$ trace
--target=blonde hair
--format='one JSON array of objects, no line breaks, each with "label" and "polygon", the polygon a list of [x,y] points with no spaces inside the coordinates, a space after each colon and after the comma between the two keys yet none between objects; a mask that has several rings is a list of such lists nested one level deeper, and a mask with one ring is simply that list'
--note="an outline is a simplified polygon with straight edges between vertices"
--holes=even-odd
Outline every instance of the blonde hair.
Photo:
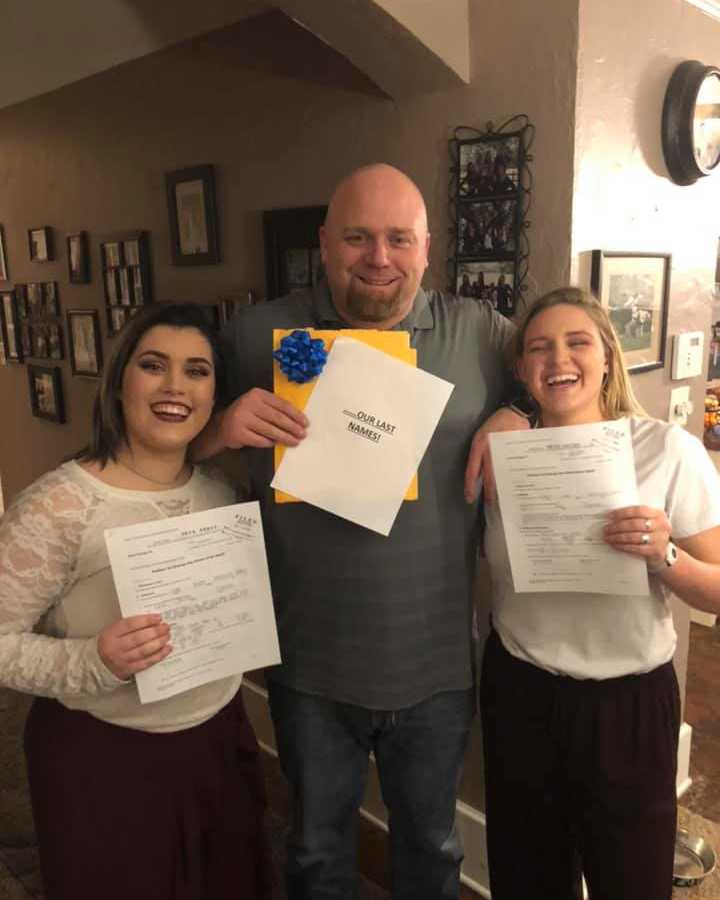
[{"label": "blonde hair", "polygon": [[587,314],[597,327],[606,352],[608,370],[602,386],[600,398],[600,409],[604,419],[616,419],[626,415],[647,415],[633,393],[627,370],[623,361],[621,346],[607,312],[598,300],[582,289],[574,287],[563,287],[549,292],[537,299],[527,311],[521,320],[510,347],[513,368],[523,356],[525,336],[530,322],[543,311],[559,305],[567,305],[580,309]]}]

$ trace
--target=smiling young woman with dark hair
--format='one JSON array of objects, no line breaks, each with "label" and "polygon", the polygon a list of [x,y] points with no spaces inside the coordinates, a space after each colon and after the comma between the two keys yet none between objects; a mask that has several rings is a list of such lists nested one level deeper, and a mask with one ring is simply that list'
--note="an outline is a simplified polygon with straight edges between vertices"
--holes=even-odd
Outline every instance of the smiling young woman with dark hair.
[{"label": "smiling young woman with dark hair", "polygon": [[267,873],[262,835],[263,794],[255,739],[239,695],[241,676],[219,679],[162,701],[141,706],[133,676],[172,654],[171,631],[158,614],[122,618],[103,537],[106,528],[178,515],[234,503],[234,491],[223,481],[188,463],[187,445],[203,429],[224,390],[224,374],[217,339],[201,306],[158,304],[141,311],[120,334],[97,396],[90,444],[77,457],[37,480],[18,497],[0,522],[0,684],[36,695],[26,726],[25,750],[47,900],[128,900],[218,900],[262,897]]}]

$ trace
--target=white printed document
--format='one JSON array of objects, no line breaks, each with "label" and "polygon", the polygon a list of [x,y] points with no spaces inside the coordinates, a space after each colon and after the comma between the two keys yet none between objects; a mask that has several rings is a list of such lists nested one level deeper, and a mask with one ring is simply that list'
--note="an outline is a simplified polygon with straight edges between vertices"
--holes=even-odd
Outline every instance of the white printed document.
[{"label": "white printed document", "polygon": [[299,445],[286,451],[273,479],[272,486],[314,505],[386,536],[390,532],[408,486],[420,463],[454,386],[448,382],[351,338],[338,337],[334,342],[324,371],[319,377],[305,409],[310,424],[306,438]]},{"label": "white printed document", "polygon": [[499,502],[514,584],[515,592],[582,592],[645,595],[649,592],[645,559],[612,549],[603,540],[602,531],[611,510],[639,503],[628,419],[590,424],[491,434],[490,444]]},{"label": "white printed document", "polygon": [[213,680],[280,662],[280,656],[259,505],[255,501],[169,518],[105,530],[105,538],[123,617],[153,613],[160,614],[171,629],[172,653],[162,661],[135,675],[141,704],[160,700]]}]

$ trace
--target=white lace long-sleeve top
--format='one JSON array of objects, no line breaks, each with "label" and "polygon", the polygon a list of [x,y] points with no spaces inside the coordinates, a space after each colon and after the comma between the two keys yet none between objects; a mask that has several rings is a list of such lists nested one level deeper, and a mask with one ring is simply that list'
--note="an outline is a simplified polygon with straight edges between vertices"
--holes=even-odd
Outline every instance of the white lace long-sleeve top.
[{"label": "white lace long-sleeve top", "polygon": [[229,702],[239,687],[241,676],[220,679],[158,702],[141,705],[134,682],[121,682],[104,665],[98,654],[96,634],[121,617],[104,540],[105,529],[228,505],[236,500],[233,489],[197,467],[186,484],[178,488],[154,492],[124,490],[105,485],[72,460],[37,480],[17,497],[0,522],[0,684],[25,692],[55,698],[69,708],[84,710],[109,723],[155,732],[175,731],[201,724]]}]

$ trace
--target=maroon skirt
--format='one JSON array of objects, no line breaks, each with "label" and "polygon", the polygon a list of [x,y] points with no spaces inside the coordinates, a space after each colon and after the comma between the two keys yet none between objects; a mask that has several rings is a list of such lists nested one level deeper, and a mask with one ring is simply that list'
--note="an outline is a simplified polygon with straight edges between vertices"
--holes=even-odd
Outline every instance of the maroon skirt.
[{"label": "maroon skirt", "polygon": [[84,712],[69,710],[57,701],[36,698],[26,724],[25,745],[32,802],[47,900],[258,900],[269,894],[270,868],[263,830],[264,795],[257,743],[239,694],[207,723],[186,730],[158,734],[107,724]]}]

